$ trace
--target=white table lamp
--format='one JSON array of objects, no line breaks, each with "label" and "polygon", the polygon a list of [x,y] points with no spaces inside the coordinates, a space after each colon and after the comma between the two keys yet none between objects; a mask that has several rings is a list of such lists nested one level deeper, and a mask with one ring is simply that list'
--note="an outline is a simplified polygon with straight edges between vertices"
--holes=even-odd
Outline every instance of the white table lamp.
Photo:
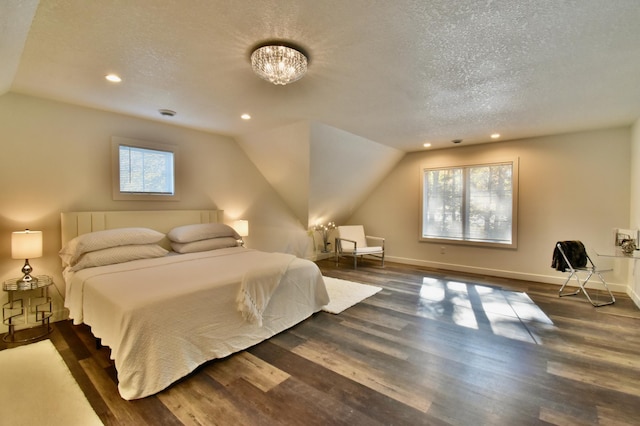
[{"label": "white table lamp", "polygon": [[242,246],[244,243],[243,237],[245,237],[249,235],[249,224],[247,220],[236,220],[234,223],[233,227],[236,231],[241,237],[240,241]]},{"label": "white table lamp", "polygon": [[31,231],[27,229],[23,231],[12,232],[12,259],[24,259],[25,263],[22,269],[23,277],[17,281],[19,285],[21,283],[25,285],[37,282],[37,278],[32,277],[33,268],[29,265],[29,259],[32,259],[42,257],[42,231]]}]

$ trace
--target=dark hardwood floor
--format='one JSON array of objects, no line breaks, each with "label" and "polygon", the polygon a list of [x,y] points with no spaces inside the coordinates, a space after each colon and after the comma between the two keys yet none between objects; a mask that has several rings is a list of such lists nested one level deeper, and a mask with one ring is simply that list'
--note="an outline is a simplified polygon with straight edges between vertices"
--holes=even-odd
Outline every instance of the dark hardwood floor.
[{"label": "dark hardwood floor", "polygon": [[87,326],[74,326],[68,321],[57,322],[50,337],[100,418],[108,425],[341,425],[414,425],[423,424],[488,425],[623,425],[640,424],[640,312],[626,295],[616,293],[616,305],[594,309],[582,295],[558,299],[558,286],[432,270],[389,263],[382,269],[378,263],[365,262],[355,270],[347,262],[336,268],[332,260],[317,262],[325,275],[380,286],[384,290],[338,315],[321,312],[269,340],[228,358],[210,362],[158,395],[134,401],[122,401],[116,389],[116,375],[107,348],[98,349]]}]

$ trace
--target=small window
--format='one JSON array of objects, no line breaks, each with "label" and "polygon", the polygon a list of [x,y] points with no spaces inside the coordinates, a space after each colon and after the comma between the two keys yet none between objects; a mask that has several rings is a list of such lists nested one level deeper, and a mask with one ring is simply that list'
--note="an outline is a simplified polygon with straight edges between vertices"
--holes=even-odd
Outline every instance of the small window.
[{"label": "small window", "polygon": [[179,200],[176,183],[176,170],[177,150],[176,146],[116,137],[112,137],[113,200]]},{"label": "small window", "polygon": [[515,161],[444,168],[424,168],[421,173],[422,185],[421,222],[420,241],[437,241],[517,248],[517,207],[518,163]]}]

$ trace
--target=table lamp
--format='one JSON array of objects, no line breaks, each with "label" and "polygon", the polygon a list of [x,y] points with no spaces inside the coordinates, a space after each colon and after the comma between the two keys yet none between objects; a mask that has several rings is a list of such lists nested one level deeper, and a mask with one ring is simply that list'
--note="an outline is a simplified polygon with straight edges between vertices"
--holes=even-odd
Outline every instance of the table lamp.
[{"label": "table lamp", "polygon": [[29,259],[38,258],[42,256],[42,231],[31,231],[28,228],[24,231],[17,231],[12,233],[12,259],[25,259],[25,263],[22,269],[23,277],[16,281],[18,285],[28,286],[38,282],[37,278],[33,277],[31,274],[33,270],[29,263]]},{"label": "table lamp", "polygon": [[[249,235],[249,224],[247,220],[236,220],[234,223],[233,227],[236,231],[241,237],[245,237]],[[244,245],[244,242],[242,238],[240,240],[241,245]]]}]

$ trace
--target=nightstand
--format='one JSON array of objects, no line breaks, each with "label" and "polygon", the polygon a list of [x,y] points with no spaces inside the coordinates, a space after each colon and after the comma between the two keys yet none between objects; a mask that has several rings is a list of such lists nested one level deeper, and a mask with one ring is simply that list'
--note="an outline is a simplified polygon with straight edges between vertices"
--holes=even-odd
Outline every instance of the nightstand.
[{"label": "nightstand", "polygon": [[[3,323],[8,326],[8,332],[3,338],[4,342],[13,343],[31,341],[45,336],[51,332],[50,321],[52,314],[52,303],[48,291],[49,287],[54,283],[51,277],[44,275],[34,276],[38,280],[26,286],[22,283],[18,283],[19,278],[15,278],[4,281],[2,289],[8,293],[8,302],[3,305]],[[37,324],[17,330],[15,326],[23,324]],[[25,335],[21,339],[18,335]]]}]

